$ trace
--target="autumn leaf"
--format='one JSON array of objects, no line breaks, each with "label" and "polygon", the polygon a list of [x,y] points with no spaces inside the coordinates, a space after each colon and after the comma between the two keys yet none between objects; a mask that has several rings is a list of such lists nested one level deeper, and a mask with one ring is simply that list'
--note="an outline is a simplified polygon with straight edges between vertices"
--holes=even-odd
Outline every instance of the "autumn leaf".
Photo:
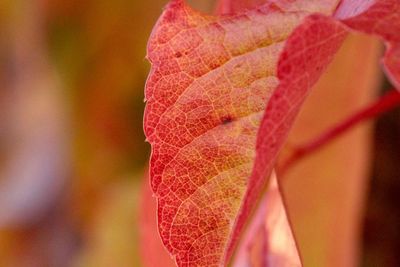
[{"label": "autumn leaf", "polygon": [[[289,4],[285,6],[267,5],[240,15],[221,17],[206,16],[194,11],[180,1],[173,1],[167,8],[156,26],[149,43],[148,56],[153,65],[146,89],[147,106],[145,116],[145,130],[148,140],[152,144],[151,173],[153,190],[158,198],[158,216],[161,238],[170,252],[175,255],[178,265],[184,266],[189,264],[214,265],[227,260],[232,248],[225,252],[231,239],[237,239],[238,232],[231,236],[240,207],[247,180],[251,176],[255,155],[256,134],[269,96],[278,83],[276,76],[276,65],[283,43],[295,26],[310,13],[305,11],[292,11]],[[308,23],[320,23],[319,19],[314,18]],[[252,31],[241,31],[238,27]],[[237,221],[243,224],[243,217]]]},{"label": "autumn leaf", "polygon": [[[152,188],[157,198],[159,231],[165,246],[174,257],[179,266],[212,266],[227,265],[246,222],[267,184],[278,153],[309,90],[323,72],[340,46],[348,30],[343,24],[331,16],[339,1],[270,1],[256,8],[226,16],[208,16],[194,11],[182,1],[176,0],[168,5],[154,29],[148,45],[148,55],[152,68],[146,86],[147,103],[144,122],[145,133],[152,146],[151,167],[150,171]],[[351,4],[343,3],[339,9],[353,11]],[[345,23],[350,25],[351,17],[347,14]]]},{"label": "autumn leaf", "polygon": [[[359,266],[357,262],[360,243],[360,226],[362,219],[362,213],[366,191],[371,147],[372,128],[370,124],[359,127],[355,127],[345,135],[330,142],[327,146],[293,165],[281,177],[285,199],[304,266]],[[381,47],[378,41],[370,36],[351,35],[346,40],[330,66],[312,90],[304,104],[295,122],[280,156],[278,163],[287,162],[286,158],[300,145],[308,142],[348,116],[364,107],[375,97],[381,78],[378,72],[378,59],[381,52]],[[325,105],[320,105],[323,100]]]},{"label": "autumn leaf", "polygon": [[339,19],[345,24],[355,30],[374,35],[376,35],[384,39],[387,46],[387,50],[383,59],[383,66],[388,77],[396,88],[400,90],[400,1],[396,0],[370,0],[366,1],[358,0],[343,0],[335,13],[334,17]]},{"label": "autumn leaf", "polygon": [[280,191],[276,175],[273,174],[269,182],[268,188],[260,202],[260,207],[256,215],[252,220],[246,231],[246,235],[241,243],[234,261],[234,267],[254,267],[277,266],[281,267],[288,266],[294,267],[301,266],[301,262],[294,239]]}]

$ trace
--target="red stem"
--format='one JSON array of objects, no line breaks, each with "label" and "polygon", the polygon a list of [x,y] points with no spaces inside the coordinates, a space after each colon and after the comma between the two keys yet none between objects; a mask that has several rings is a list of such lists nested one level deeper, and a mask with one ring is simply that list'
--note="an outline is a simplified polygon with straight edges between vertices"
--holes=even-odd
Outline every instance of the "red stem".
[{"label": "red stem", "polygon": [[289,168],[293,166],[300,161],[300,160],[316,151],[322,147],[333,139],[339,136],[356,125],[366,120],[373,118],[394,108],[400,105],[400,92],[396,90],[391,90],[375,102],[363,109],[357,112],[342,122],[336,125],[321,135],[302,145],[295,149],[295,150],[288,159],[284,161],[282,165],[278,167],[278,173],[282,176]]}]

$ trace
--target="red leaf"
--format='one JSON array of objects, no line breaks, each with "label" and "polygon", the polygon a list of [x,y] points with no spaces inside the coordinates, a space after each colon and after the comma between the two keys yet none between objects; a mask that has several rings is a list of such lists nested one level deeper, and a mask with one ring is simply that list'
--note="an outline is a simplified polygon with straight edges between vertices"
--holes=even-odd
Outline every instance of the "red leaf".
[{"label": "red leaf", "polygon": [[336,12],[334,16],[353,29],[359,31],[380,36],[386,41],[387,46],[387,50],[383,61],[386,73],[395,87],[400,90],[400,0],[343,0]]},{"label": "red leaf", "polygon": [[318,137],[333,126],[339,124],[351,114],[355,113],[369,105],[376,94],[381,77],[378,67],[378,59],[381,52],[381,46],[377,40],[369,36],[358,35],[349,36],[346,40],[325,73],[313,88],[302,107],[279,156],[278,165],[278,174],[282,181],[287,212],[291,220],[292,229],[297,242],[304,266],[322,266],[326,267],[347,266],[357,266],[360,226],[366,188],[369,168],[371,127],[368,123],[355,127],[344,135],[335,139],[323,148],[308,155],[300,161],[291,165],[283,175],[281,166],[302,146],[312,140],[318,143]]},{"label": "red leaf", "polygon": [[280,191],[278,185],[276,176],[272,174],[269,184],[268,189],[261,201],[260,207],[248,228],[246,232],[246,236],[241,244],[234,262],[234,267],[261,266],[301,266],[301,263],[288,220]]},{"label": "red leaf", "polygon": [[[152,146],[151,169],[152,188],[158,199],[158,212],[159,228],[162,239],[167,248],[176,258],[178,265],[183,266],[194,264],[209,266],[228,261],[244,222],[258,194],[253,195],[245,204],[242,216],[237,216],[254,162],[257,130],[270,94],[277,84],[276,73],[276,63],[284,41],[293,29],[309,12],[295,10],[301,7],[309,8],[310,2],[314,2],[314,11],[318,7],[328,13],[325,1],[298,1],[292,3],[269,4],[242,14],[222,17],[205,16],[192,10],[181,1],[173,1],[167,8],[157,24],[149,42],[148,55],[153,67],[146,86],[147,105],[145,115],[145,132]],[[266,169],[260,163],[255,166],[256,171],[249,183],[255,182],[273,166],[271,161]],[[263,176],[260,184],[267,183]]]},{"label": "red leaf", "polygon": [[[257,153],[252,175],[249,179],[246,193],[242,207],[235,227],[233,236],[237,238],[240,234],[244,225],[260,195],[268,182],[267,178],[272,171],[277,155],[281,148],[293,123],[294,119],[310,88],[317,80],[330,61],[342,42],[345,36],[345,32],[341,26],[331,18],[318,15],[314,15],[307,18],[302,25],[297,28],[286,42],[286,46],[281,55],[278,66],[278,77],[280,81],[267,105],[263,119],[258,132],[257,145]],[[228,253],[233,250],[236,240],[234,240],[229,248]],[[302,50],[302,54],[297,52]]]},{"label": "red leaf", "polygon": [[284,142],[295,117],[309,90],[318,79],[343,41],[347,31],[343,24],[331,17],[311,13],[315,12],[330,14],[336,6],[337,1],[269,1],[264,5],[254,9],[228,16],[206,16],[191,9],[180,0],[171,1],[156,26],[149,41],[148,57],[152,64],[152,69],[146,85],[146,107],[144,125],[146,135],[152,146],[151,169],[150,169],[152,188],[158,200],[158,219],[161,238],[179,266],[212,266],[227,265],[245,224],[267,183],[278,153]]}]

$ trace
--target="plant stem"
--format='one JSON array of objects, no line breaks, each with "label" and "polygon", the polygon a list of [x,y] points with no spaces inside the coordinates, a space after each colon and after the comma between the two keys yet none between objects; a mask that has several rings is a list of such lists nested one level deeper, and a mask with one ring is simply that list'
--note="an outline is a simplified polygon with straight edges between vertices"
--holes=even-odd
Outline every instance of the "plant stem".
[{"label": "plant stem", "polygon": [[278,173],[282,176],[289,169],[305,157],[313,153],[331,141],[363,121],[370,119],[389,111],[400,105],[400,91],[393,89],[381,97],[375,102],[363,109],[350,116],[342,122],[334,126],[319,136],[304,144],[296,148],[292,154],[278,167]]}]

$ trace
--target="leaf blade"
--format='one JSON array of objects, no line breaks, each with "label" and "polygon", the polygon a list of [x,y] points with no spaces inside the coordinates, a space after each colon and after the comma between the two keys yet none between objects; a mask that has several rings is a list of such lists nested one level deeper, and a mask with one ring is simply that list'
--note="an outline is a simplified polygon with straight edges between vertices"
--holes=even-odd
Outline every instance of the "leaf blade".
[{"label": "leaf blade", "polygon": [[400,7],[400,2],[396,0],[371,0],[367,1],[351,0],[344,0],[341,4],[333,16],[340,20],[345,24],[354,30],[363,32],[369,34],[376,35],[382,38],[387,43],[387,49],[383,59],[383,65],[387,76],[396,88],[400,91]]},{"label": "leaf blade", "polygon": [[[153,190],[158,198],[159,230],[164,243],[169,251],[174,255],[179,266],[200,265],[222,265],[228,262],[243,226],[258,195],[254,195],[247,204],[245,211],[237,218],[243,195],[253,168],[257,131],[269,96],[278,83],[276,65],[284,41],[290,33],[309,13],[305,11],[294,11],[296,6],[284,5],[279,8],[271,4],[233,16],[217,17],[206,16],[193,11],[181,1],[173,1],[167,8],[156,26],[149,43],[148,56],[153,66],[146,87],[145,133],[152,146],[151,173]],[[212,50],[203,51],[202,43],[205,39]],[[205,55],[203,64],[199,67],[199,54]],[[247,32],[239,29],[251,29],[251,35]],[[225,50],[218,45],[222,40]],[[162,78],[170,75],[168,81]],[[230,95],[235,95],[234,100],[230,99]],[[302,0],[295,3],[301,6]],[[267,166],[272,167],[272,160]],[[283,26],[282,19],[287,23]]]}]

